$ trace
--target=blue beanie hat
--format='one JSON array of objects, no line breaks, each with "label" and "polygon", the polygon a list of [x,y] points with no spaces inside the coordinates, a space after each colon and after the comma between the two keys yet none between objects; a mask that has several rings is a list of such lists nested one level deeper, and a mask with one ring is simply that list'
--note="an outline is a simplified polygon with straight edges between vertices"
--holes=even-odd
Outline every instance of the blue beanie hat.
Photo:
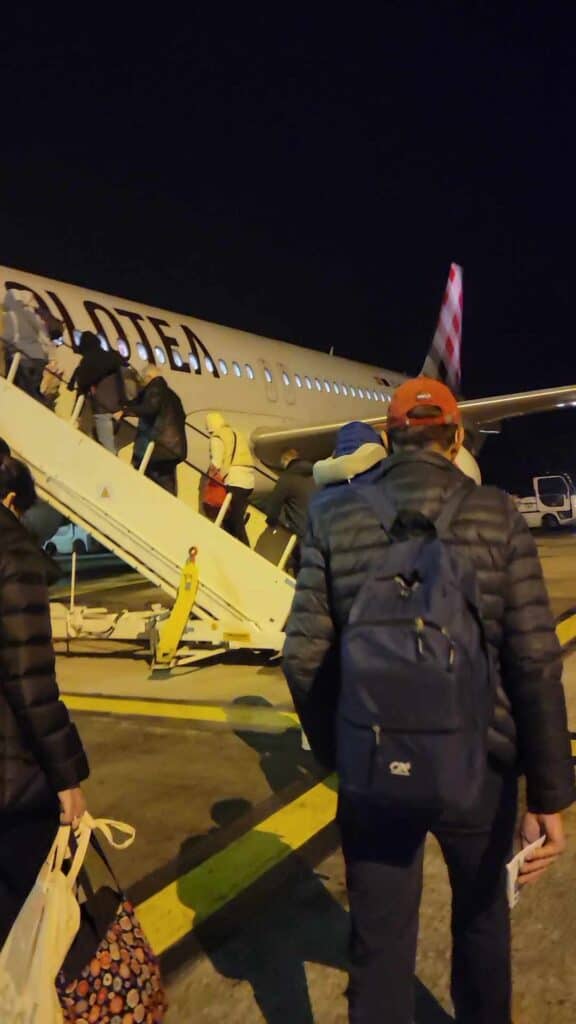
[{"label": "blue beanie hat", "polygon": [[353,421],[343,426],[338,432],[336,440],[336,447],[334,453],[334,457],[338,457],[350,454],[354,452],[363,445],[368,444],[378,444],[384,447],[383,442],[380,436],[373,427],[368,424],[358,421]]}]

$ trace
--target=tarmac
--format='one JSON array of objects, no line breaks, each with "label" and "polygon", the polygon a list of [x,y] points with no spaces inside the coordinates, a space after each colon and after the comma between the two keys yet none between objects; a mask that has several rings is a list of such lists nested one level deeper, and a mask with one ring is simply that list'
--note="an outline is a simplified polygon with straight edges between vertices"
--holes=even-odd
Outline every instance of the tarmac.
[{"label": "tarmac", "polygon": [[[167,673],[152,673],[144,658],[112,645],[74,643],[71,656],[58,656],[59,684],[81,731],[93,769],[86,787],[91,814],[130,822],[138,829],[135,846],[112,857],[123,885],[137,902],[144,927],[162,958],[171,1000],[167,1024],[207,1021],[282,1024],[338,1024],[347,1020],[345,995],[348,918],[343,865],[333,818],[336,796],[334,780],[325,780],[310,754],[303,751],[289,694],[278,666],[236,656]],[[568,852],[535,888],[525,892],[514,915],[515,1024],[572,1024],[576,1015],[576,902],[572,894],[576,860],[576,809],[567,812]],[[444,864],[433,839],[427,845],[418,961],[417,1024],[449,1021],[449,895]],[[576,536],[563,534],[538,539],[542,562],[556,617],[564,616],[565,682],[571,728],[576,731],[576,653],[569,652],[576,625],[569,612],[576,604]],[[125,608],[143,607],[159,599],[154,589],[123,572],[106,581],[86,579],[80,585],[81,602]],[[382,1021],[386,1022],[386,993],[382,992]]]}]

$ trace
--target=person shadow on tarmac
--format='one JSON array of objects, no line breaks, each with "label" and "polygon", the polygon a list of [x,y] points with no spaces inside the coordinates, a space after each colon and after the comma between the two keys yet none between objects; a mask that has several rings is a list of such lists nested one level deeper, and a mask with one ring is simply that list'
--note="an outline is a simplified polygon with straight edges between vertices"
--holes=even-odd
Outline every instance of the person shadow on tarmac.
[{"label": "person shadow on tarmac", "polygon": [[[336,880],[336,896],[324,884],[330,877],[314,869],[305,854],[296,853],[275,833],[263,831],[248,799],[216,801],[211,810],[214,827],[208,833],[211,841],[229,831],[231,844],[236,841],[237,848],[229,865],[230,877],[219,879],[219,886],[230,884],[232,892],[239,892],[240,914],[231,913],[235,924],[204,928],[203,922],[211,923],[211,889],[197,873],[182,876],[179,883],[179,899],[196,911],[197,934],[203,951],[217,972],[225,978],[249,983],[260,1011],[267,1024],[310,1024],[342,1020],[341,1007],[348,962],[349,915],[341,900],[345,895],[344,880]],[[326,775],[310,753],[301,749],[301,731],[292,728],[279,735],[238,729],[235,733],[259,754],[261,766],[273,793],[311,788]],[[416,1024],[444,1024],[452,1020],[418,980]],[[331,969],[320,982],[317,972],[310,972],[316,1003],[335,1012],[335,1017],[314,1016],[306,965],[317,964]],[[338,879],[337,840],[334,834],[327,838],[325,868]],[[189,862],[194,850],[209,837],[192,837],[181,846],[181,862]],[[246,697],[234,703],[272,707],[263,697]],[[255,864],[266,864],[261,892],[259,880],[252,884]]]}]

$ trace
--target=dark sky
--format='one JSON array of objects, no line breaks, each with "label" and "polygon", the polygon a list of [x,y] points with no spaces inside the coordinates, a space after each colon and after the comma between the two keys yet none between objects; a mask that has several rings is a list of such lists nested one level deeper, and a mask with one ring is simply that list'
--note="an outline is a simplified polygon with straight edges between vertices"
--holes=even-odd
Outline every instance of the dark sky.
[{"label": "dark sky", "polygon": [[[126,26],[94,8],[80,22],[59,21],[55,8],[41,24],[13,24],[0,45],[4,107],[0,168],[0,261],[243,328],[411,372],[419,369],[431,338],[450,260],[464,264],[464,391],[470,396],[574,382],[576,373],[572,324],[574,291],[574,33],[568,5],[513,4],[384,3],[370,19],[348,4],[345,15],[299,16],[284,5],[259,18],[245,13],[181,14],[155,6],[153,15]],[[573,422],[569,413],[532,421],[527,436]]]}]

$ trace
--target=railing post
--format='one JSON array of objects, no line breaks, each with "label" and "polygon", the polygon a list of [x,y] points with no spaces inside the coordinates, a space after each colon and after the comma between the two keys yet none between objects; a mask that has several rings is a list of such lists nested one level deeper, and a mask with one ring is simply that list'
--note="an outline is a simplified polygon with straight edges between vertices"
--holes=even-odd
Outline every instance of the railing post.
[{"label": "railing post", "polygon": [[15,352],[7,375],[6,380],[10,383],[14,383],[15,377],[19,367],[21,359],[21,352]]},{"label": "railing post", "polygon": [[278,563],[278,568],[282,570],[284,569],[291,554],[298,540],[297,534],[292,534],[286,546]]},{"label": "railing post", "polygon": [[227,513],[232,500],[232,494],[228,493],[225,498],[221,506],[214,524],[216,527],[220,527]]},{"label": "railing post", "polygon": [[70,419],[70,423],[74,426],[77,424],[85,403],[85,395],[79,395],[75,402]]},{"label": "railing post", "polygon": [[147,447],[142,460],[138,468],[138,473],[145,474],[147,468],[154,450],[155,445],[155,441],[150,441]]}]

